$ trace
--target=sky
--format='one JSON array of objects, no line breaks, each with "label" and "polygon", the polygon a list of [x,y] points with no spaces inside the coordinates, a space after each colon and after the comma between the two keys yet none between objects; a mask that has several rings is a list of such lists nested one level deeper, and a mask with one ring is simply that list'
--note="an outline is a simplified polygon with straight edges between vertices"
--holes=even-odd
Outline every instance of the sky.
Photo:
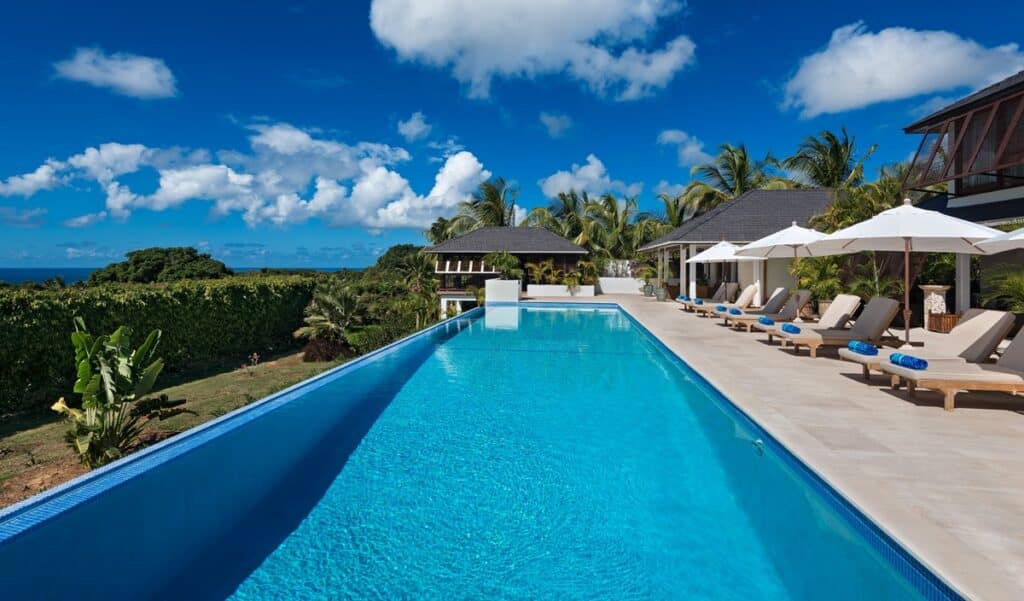
[{"label": "sky", "polygon": [[0,267],[101,267],[132,249],[153,246],[195,246],[234,267],[356,267],[370,264],[391,244],[425,242],[421,232],[437,216],[450,216],[480,182],[499,175],[519,186],[521,213],[568,189],[636,196],[642,209],[658,210],[658,192],[676,193],[689,181],[691,166],[707,161],[722,143],[745,144],[754,156],[788,156],[808,134],[846,126],[861,149],[878,144],[867,171],[911,157],[918,141],[901,127],[959,97],[1024,68],[1019,26],[1005,16],[1020,10],[1014,2],[978,2],[966,11],[962,2],[710,2],[671,0],[373,0],[369,2],[17,3],[5,7],[0,31]]}]

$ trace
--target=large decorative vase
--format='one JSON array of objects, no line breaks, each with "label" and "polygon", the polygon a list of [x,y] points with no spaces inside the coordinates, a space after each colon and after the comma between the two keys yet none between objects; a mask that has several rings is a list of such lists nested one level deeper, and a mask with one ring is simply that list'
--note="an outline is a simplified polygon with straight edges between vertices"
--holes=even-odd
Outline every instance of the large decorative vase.
[{"label": "large decorative vase", "polygon": [[652,284],[645,284],[643,288],[643,290],[644,296],[649,297],[653,295],[654,288]]},{"label": "large decorative vase", "polygon": [[954,317],[947,317],[946,292],[952,287],[947,285],[920,285],[919,288],[924,292],[923,310],[924,328],[929,331],[948,332],[951,328],[950,321],[954,326],[956,322]]},{"label": "large decorative vase", "polygon": [[660,287],[655,290],[655,296],[658,301],[665,301],[667,297],[667,291],[665,287]]}]

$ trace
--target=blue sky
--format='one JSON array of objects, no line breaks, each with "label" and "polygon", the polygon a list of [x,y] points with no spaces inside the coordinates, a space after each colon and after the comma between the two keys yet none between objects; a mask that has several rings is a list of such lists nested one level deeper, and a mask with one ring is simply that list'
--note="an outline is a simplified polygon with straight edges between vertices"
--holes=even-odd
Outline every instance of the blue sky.
[{"label": "blue sky", "polygon": [[155,245],[196,245],[233,266],[362,266],[396,242],[422,242],[421,227],[438,215],[447,214],[483,178],[497,174],[518,183],[524,208],[546,204],[548,195],[571,186],[595,192],[638,193],[642,209],[657,209],[656,192],[686,184],[690,169],[724,142],[743,143],[755,154],[785,156],[809,133],[846,126],[861,145],[879,144],[870,168],[910,157],[916,142],[900,130],[922,113],[1024,67],[1018,27],[1003,15],[1016,13],[1011,2],[981,2],[968,12],[953,2],[695,2],[611,0],[491,2],[378,0],[368,3],[176,3],[160,7],[146,3],[33,3],[7,7],[0,28],[0,65],[5,83],[0,102],[0,266],[94,266],[120,259],[126,250]]}]

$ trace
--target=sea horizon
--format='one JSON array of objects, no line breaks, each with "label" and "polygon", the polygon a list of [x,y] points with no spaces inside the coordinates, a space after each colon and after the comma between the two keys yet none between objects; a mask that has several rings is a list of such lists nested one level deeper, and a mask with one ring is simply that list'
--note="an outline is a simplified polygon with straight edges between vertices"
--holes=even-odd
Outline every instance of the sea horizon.
[{"label": "sea horizon", "polygon": [[[92,273],[105,267],[97,266],[95,267],[0,267],[0,282],[10,284],[19,284],[27,282],[40,282],[57,277],[61,277],[67,285],[87,280]],[[344,270],[362,270],[366,267],[313,267],[309,266],[273,267],[269,266],[257,267],[229,267],[233,272],[240,273],[264,270],[300,270],[324,272],[332,272]]]}]

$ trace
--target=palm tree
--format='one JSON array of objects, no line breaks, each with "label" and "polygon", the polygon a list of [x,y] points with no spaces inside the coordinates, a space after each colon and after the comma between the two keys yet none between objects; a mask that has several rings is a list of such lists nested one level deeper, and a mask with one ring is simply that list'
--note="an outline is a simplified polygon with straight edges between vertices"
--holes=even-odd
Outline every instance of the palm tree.
[{"label": "palm tree", "polygon": [[770,154],[760,161],[751,159],[744,145],[735,146],[723,144],[718,155],[709,163],[695,166],[691,171],[691,177],[699,178],[689,184],[683,194],[685,205],[695,213],[702,213],[754,189],[778,189],[792,187],[792,183],[773,173],[772,169],[777,166],[777,162]]},{"label": "palm tree", "polygon": [[496,178],[482,183],[474,193],[472,198],[460,204],[460,212],[450,222],[450,230],[456,236],[483,227],[500,227],[513,226],[515,218],[515,202],[519,192],[518,188],[507,184],[503,178]]},{"label": "palm tree", "polygon": [[692,210],[687,206],[685,196],[681,194],[675,196],[671,196],[666,193],[662,193],[657,196],[662,202],[664,206],[664,212],[663,223],[667,226],[672,229],[679,227],[692,215]]},{"label": "palm tree", "polygon": [[439,217],[430,225],[429,229],[424,232],[424,236],[433,244],[439,244],[453,238],[452,224],[452,220],[443,217]]},{"label": "palm tree", "polygon": [[536,207],[529,212],[523,225],[543,227],[581,246],[587,246],[589,241],[585,224],[587,218],[586,207],[592,202],[586,191],[578,194],[575,190],[561,193],[545,207]]},{"label": "palm tree", "polygon": [[854,137],[850,136],[844,126],[838,135],[828,130],[824,130],[817,136],[808,136],[800,145],[796,153],[783,161],[783,166],[787,169],[800,173],[809,184],[817,187],[836,188],[845,188],[859,185],[863,181],[864,171],[864,162],[876,151],[877,145],[873,145],[858,159]]},{"label": "palm tree", "polygon": [[306,325],[295,330],[293,335],[297,338],[304,338],[311,341],[339,342],[343,340],[345,332],[362,322],[362,314],[358,294],[352,287],[337,277],[330,277],[318,285],[314,291],[312,299],[306,310],[304,320]]}]

